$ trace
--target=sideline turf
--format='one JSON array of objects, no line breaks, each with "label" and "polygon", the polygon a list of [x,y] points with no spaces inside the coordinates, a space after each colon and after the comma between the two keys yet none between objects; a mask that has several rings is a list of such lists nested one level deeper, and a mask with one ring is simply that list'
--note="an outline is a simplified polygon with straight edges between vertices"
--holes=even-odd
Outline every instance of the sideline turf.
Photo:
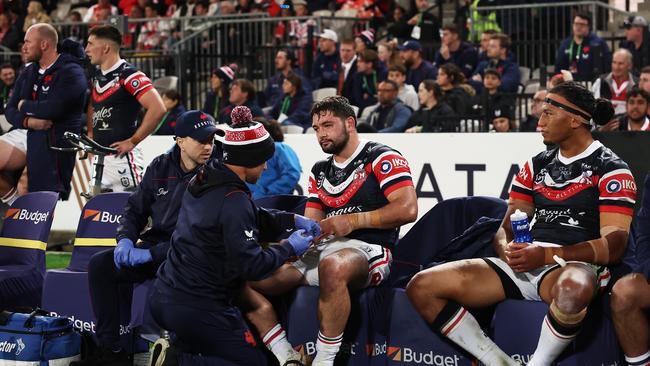
[{"label": "sideline turf", "polygon": [[55,269],[64,268],[68,266],[71,257],[71,253],[67,252],[46,252],[46,269]]}]

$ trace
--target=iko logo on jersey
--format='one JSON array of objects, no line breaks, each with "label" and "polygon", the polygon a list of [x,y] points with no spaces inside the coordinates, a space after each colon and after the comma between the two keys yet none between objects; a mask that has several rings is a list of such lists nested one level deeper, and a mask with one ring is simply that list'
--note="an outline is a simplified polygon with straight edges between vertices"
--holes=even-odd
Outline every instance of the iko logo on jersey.
[{"label": "iko logo on jersey", "polygon": [[21,337],[14,340],[16,341],[10,342],[12,341],[6,341],[0,342],[0,352],[5,353],[15,354],[17,357],[26,347]]},{"label": "iko logo on jersey", "polygon": [[29,221],[35,225],[45,221],[49,218],[49,213],[45,212],[35,211],[28,211],[27,209],[13,208],[9,208],[6,214],[5,219],[9,219]]},{"label": "iko logo on jersey", "polygon": [[102,211],[89,209],[85,209],[83,213],[83,220],[91,220],[96,222],[107,223],[118,223],[122,215],[114,215],[107,211]]},{"label": "iko logo on jersey", "polygon": [[434,354],[433,350],[425,353],[419,352],[407,347],[397,347],[387,346],[387,355],[391,360],[406,363],[412,363],[420,365],[445,366],[458,366],[460,359],[459,355],[449,355],[449,356]]}]

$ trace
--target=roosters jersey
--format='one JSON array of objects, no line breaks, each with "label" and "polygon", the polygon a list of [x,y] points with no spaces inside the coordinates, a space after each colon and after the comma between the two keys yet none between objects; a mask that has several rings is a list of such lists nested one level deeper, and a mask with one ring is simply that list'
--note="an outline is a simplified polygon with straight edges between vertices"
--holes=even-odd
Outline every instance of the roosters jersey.
[{"label": "roosters jersey", "polygon": [[[413,185],[410,169],[407,161],[399,152],[379,143],[365,141],[361,141],[355,153],[346,161],[340,164],[334,161],[333,157],[317,162],[312,169],[309,181],[309,194],[307,206],[323,211],[326,217],[370,211],[378,209],[390,203],[387,198],[391,193],[400,188]],[[392,248],[396,244],[398,237],[399,227],[391,229],[361,229],[350,233],[347,237]]]},{"label": "roosters jersey", "polygon": [[511,189],[510,198],[523,200],[533,203],[535,207],[534,223],[531,231],[535,241],[566,245],[570,245],[600,237],[600,227],[599,214],[605,212],[619,213],[632,216],[636,197],[636,187],[634,179],[626,163],[598,141],[594,141],[583,153],[571,158],[566,158],[560,155],[559,148],[543,152],[526,162],[514,180]]},{"label": "roosters jersey", "polygon": [[141,106],[138,99],[153,87],[151,80],[143,73],[124,60],[120,61],[108,71],[101,71],[98,67],[93,73],[91,80],[92,105],[94,110],[92,118],[94,139],[101,145],[108,146],[112,143],[130,138],[137,129],[137,119]]}]

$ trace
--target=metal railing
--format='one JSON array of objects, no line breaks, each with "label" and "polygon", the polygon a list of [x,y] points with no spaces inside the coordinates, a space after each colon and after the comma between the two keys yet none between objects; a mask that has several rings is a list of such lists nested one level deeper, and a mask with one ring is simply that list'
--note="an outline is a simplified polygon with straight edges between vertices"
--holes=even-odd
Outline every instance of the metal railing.
[{"label": "metal railing", "polygon": [[[534,69],[544,65],[554,65],[556,51],[562,40],[571,35],[573,18],[578,11],[591,13],[592,21],[591,32],[603,34],[611,33],[603,38],[610,43],[610,49],[614,49],[619,38],[612,35],[617,30],[623,19],[632,14],[597,1],[569,1],[562,2],[514,5],[500,6],[483,6],[476,9],[483,14],[495,12],[497,21],[503,33],[510,35],[513,42],[512,49],[516,56],[519,64]],[[476,22],[472,22],[473,27]]]}]

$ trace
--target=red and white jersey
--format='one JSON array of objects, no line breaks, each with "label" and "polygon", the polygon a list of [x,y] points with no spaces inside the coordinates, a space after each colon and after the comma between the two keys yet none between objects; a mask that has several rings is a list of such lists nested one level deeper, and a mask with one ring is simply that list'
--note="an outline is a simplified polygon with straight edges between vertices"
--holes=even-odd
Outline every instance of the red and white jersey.
[{"label": "red and white jersey", "polygon": [[[338,215],[371,211],[381,208],[389,203],[387,197],[399,188],[413,186],[412,178],[408,162],[399,152],[387,146],[375,142],[361,141],[353,155],[346,161],[342,163],[336,163],[332,157],[318,162],[313,166],[309,180],[309,194],[307,207],[313,208],[323,211],[326,217]],[[348,237],[370,243],[391,247],[397,242],[399,227],[391,229],[363,229],[352,232]]]},{"label": "red and white jersey", "polygon": [[636,198],[636,184],[627,164],[609,149],[604,146],[598,141],[594,141],[585,151],[571,158],[562,157],[558,148],[542,152],[525,163],[513,182],[509,198],[524,200],[533,203],[535,207],[535,217],[532,229],[533,240],[538,241],[566,245],[570,245],[600,237],[600,213],[605,212],[619,213],[632,216]]}]

